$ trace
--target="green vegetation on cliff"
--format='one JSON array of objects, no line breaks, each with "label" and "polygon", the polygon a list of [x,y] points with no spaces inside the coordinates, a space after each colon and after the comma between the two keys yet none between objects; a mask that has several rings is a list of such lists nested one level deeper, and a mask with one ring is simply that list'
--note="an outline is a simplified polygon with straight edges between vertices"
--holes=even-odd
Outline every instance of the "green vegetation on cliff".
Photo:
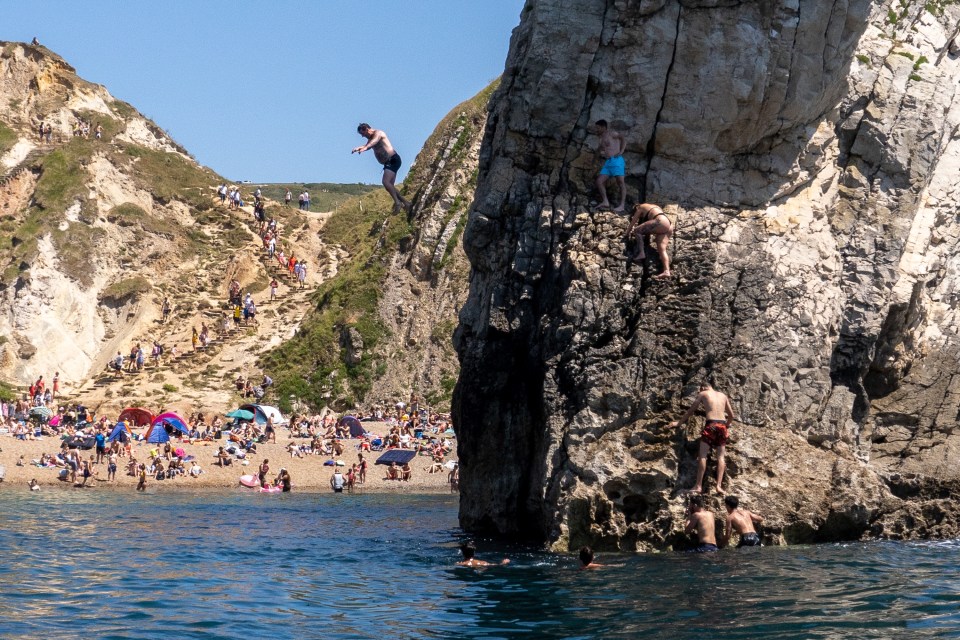
[{"label": "green vegetation on cliff", "polygon": [[0,121],[0,155],[4,154],[7,151],[17,142],[17,136],[15,132],[7,126],[4,122]]},{"label": "green vegetation on cliff", "polygon": [[[96,267],[91,260],[96,244],[104,234],[104,230],[90,225],[98,213],[94,201],[88,198],[91,175],[88,165],[100,154],[121,172],[130,176],[138,187],[150,193],[159,205],[175,200],[184,202],[197,213],[211,209],[210,186],[220,178],[208,168],[198,166],[180,154],[149,149],[132,143],[110,143],[106,140],[122,129],[122,123],[101,114],[91,114],[90,120],[104,125],[104,140],[74,137],[36,160],[33,168],[38,174],[31,204],[13,216],[0,220],[0,232],[10,238],[9,243],[0,245],[1,285],[10,285],[29,268],[38,254],[37,242],[49,234],[56,250],[61,268],[80,283],[90,285]],[[169,238],[183,238],[183,250],[188,254],[196,253],[199,244],[189,231],[159,215],[149,214],[134,204],[125,204],[113,209],[106,217],[124,227],[137,222],[147,234],[162,234]],[[77,220],[64,227],[65,213],[75,206]]]},{"label": "green vegetation on cliff", "polygon": [[[342,264],[337,276],[325,282],[311,298],[316,309],[305,320],[296,336],[265,356],[262,364],[274,377],[278,405],[289,412],[293,397],[318,408],[327,402],[349,404],[364,397],[378,371],[372,348],[388,335],[378,313],[382,284],[392,257],[402,241],[410,236],[412,228],[405,214],[391,214],[392,201],[384,191],[347,202],[327,223],[323,232],[324,242],[342,247],[350,253],[349,259]],[[341,332],[348,328],[356,329],[363,341],[363,353],[357,364],[347,364],[340,342]]]}]

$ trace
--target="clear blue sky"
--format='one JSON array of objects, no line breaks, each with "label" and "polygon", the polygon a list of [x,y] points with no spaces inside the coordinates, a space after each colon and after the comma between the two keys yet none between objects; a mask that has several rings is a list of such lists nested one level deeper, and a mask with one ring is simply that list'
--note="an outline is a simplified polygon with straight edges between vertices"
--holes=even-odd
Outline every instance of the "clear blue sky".
[{"label": "clear blue sky", "polygon": [[364,142],[355,128],[361,120],[386,131],[403,159],[402,178],[435,125],[458,103],[469,98],[502,73],[512,29],[517,25],[524,0],[403,0],[358,2],[354,0],[165,0],[153,2],[122,0],[20,2],[3,3],[0,40],[30,41],[34,36],[73,65],[84,79],[105,85],[115,97],[129,102],[165,129],[201,162],[230,179],[272,182],[379,182],[380,172],[372,154],[350,155],[350,149]]}]

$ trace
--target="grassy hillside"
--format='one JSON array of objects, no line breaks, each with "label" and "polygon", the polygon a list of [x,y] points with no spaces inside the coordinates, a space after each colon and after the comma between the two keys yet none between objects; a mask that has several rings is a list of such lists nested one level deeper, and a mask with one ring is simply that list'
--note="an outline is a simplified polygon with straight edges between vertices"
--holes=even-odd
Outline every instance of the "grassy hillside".
[{"label": "grassy hillside", "polygon": [[[178,154],[159,151],[128,143],[109,144],[107,138],[101,141],[76,137],[38,159],[34,168],[38,176],[31,204],[19,214],[0,221],[0,233],[9,237],[11,242],[0,245],[0,287],[12,284],[21,273],[28,270],[36,257],[38,239],[50,234],[64,271],[82,284],[89,285],[95,268],[91,258],[96,255],[95,247],[103,231],[84,222],[96,218],[96,205],[86,197],[91,176],[86,167],[95,154],[103,154],[122,172],[131,177],[139,187],[149,192],[160,205],[175,200],[183,201],[198,212],[211,208],[209,189],[220,177],[208,169],[195,165]],[[185,230],[136,207],[118,208],[109,216],[122,225],[139,224],[145,233],[160,233],[183,239],[184,254],[189,255],[199,247]],[[67,230],[59,228],[67,209],[77,204],[80,224],[71,224]],[[105,131],[115,131],[116,125],[105,118]]]},{"label": "grassy hillside", "polygon": [[291,206],[298,207],[298,195],[304,189],[308,189],[311,199],[310,211],[322,212],[331,211],[346,203],[355,197],[364,195],[380,188],[379,185],[323,183],[266,183],[262,184],[244,184],[242,191],[251,193],[260,187],[265,197],[278,202],[283,202],[286,190],[290,190],[292,194]]},{"label": "grassy hillside", "polygon": [[[392,199],[382,190],[364,198],[362,210],[358,198],[341,205],[339,213],[331,217],[323,231],[324,242],[345,247],[352,253],[336,277],[323,284],[311,298],[316,310],[306,318],[296,336],[265,356],[261,365],[273,373],[280,407],[289,411],[291,395],[316,408],[336,399],[347,406],[363,398],[377,372],[378,362],[370,350],[387,336],[378,314],[381,286],[390,260],[403,238],[409,237],[413,228],[405,214],[391,215]],[[364,354],[359,364],[352,366],[345,364],[339,344],[342,327],[354,327],[360,334],[364,343]]]},{"label": "grassy hillside", "polygon": [[7,126],[4,122],[0,121],[0,155],[2,155],[12,147],[17,141],[17,136],[15,132]]}]

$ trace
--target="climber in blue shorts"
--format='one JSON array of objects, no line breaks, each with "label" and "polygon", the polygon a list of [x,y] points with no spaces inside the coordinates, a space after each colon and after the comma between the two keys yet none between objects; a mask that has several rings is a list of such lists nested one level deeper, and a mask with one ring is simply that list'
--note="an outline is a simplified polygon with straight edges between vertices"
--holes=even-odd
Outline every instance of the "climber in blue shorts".
[{"label": "climber in blue shorts", "polygon": [[612,210],[622,213],[625,209],[625,200],[626,196],[624,179],[625,171],[625,164],[623,154],[627,142],[621,133],[610,130],[606,120],[601,119],[595,123],[599,130],[600,136],[599,153],[605,160],[600,172],[596,180],[596,185],[601,197],[601,201],[597,207],[601,209],[609,209],[611,205],[608,199],[606,188],[606,180],[611,177],[616,179],[620,194],[619,205]]}]

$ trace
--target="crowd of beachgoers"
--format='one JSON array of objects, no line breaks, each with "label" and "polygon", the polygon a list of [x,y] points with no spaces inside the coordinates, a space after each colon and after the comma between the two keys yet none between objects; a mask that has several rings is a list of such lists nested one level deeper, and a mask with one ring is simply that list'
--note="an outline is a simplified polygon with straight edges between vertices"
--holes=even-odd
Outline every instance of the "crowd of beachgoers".
[{"label": "crowd of beachgoers", "polygon": [[[412,404],[398,403],[388,413],[377,407],[348,414],[325,413],[292,415],[287,421],[273,408],[253,404],[221,416],[195,411],[185,418],[174,412],[162,411],[155,416],[143,408],[128,408],[117,416],[99,415],[82,405],[65,405],[52,409],[24,398],[12,403],[0,402],[0,455],[8,480],[29,480],[31,486],[60,483],[80,487],[159,483],[176,486],[182,480],[194,486],[237,486],[239,477],[256,477],[256,483],[245,482],[256,489],[324,488],[337,483],[348,491],[363,487],[412,486],[418,488],[458,489],[458,466],[455,458],[455,436],[447,415],[419,408],[414,396]],[[385,463],[382,477],[371,469],[377,458],[389,451],[406,451],[410,459]]]}]

